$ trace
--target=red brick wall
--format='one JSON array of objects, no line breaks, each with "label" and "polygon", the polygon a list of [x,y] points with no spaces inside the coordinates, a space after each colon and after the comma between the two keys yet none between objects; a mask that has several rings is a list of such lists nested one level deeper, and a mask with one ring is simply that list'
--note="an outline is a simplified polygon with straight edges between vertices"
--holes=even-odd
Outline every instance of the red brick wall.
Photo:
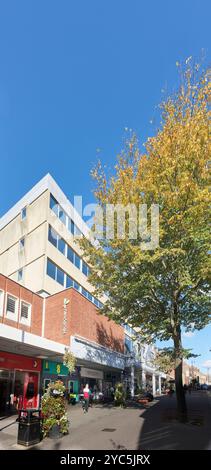
[{"label": "red brick wall", "polygon": [[[71,288],[50,297],[46,299],[45,335],[46,338],[65,344],[69,345],[69,337],[72,335],[79,335],[91,341],[123,353],[124,351],[124,332],[123,328],[115,323],[115,322],[100,314],[98,310],[93,303],[89,301],[76,291]],[[67,332],[63,333],[64,307],[64,298],[69,300],[67,307]]]},{"label": "red brick wall", "polygon": [[[69,346],[70,342],[70,316],[71,294],[71,289],[66,290],[68,291],[58,293],[47,298],[46,297],[45,320],[45,327],[44,334],[45,338],[64,344]],[[67,307],[67,331],[64,335],[63,330],[63,325],[64,311],[63,306],[64,298],[68,298],[70,301]]]},{"label": "red brick wall", "polygon": [[[106,317],[100,314],[100,310],[91,302],[86,299],[78,292],[71,288],[51,296],[44,300],[43,298],[10,279],[0,274],[0,287],[5,293],[9,293],[24,301],[32,305],[31,316],[31,323],[30,327],[23,324],[6,318],[6,295],[4,295],[4,316],[0,318],[0,322],[29,332],[41,336],[42,332],[42,320],[43,302],[46,302],[45,313],[45,325],[44,336],[45,338],[70,346],[70,335],[79,335],[91,341],[123,353],[124,351],[124,331],[122,327]],[[67,316],[66,333],[64,330],[64,298],[69,300],[67,307]]]},{"label": "red brick wall", "polygon": [[[4,291],[4,314],[2,318],[0,315],[0,322],[16,328],[24,330],[37,335],[41,335],[42,327],[42,310],[43,300],[41,297],[12,280],[0,274],[0,289]],[[31,304],[31,323],[30,327],[23,324],[19,322],[19,314],[18,316],[18,321],[13,321],[6,318],[6,294],[8,293],[30,304]],[[20,314],[20,302],[19,304],[19,312]]]}]

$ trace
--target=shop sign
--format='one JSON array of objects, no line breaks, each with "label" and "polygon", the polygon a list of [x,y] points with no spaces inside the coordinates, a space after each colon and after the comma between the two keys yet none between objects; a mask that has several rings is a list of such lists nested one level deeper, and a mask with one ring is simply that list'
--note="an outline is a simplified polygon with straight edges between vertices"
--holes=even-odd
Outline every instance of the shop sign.
[{"label": "shop sign", "polygon": [[90,369],[82,367],[81,368],[81,377],[94,378],[99,379],[103,379],[103,371]]},{"label": "shop sign", "polygon": [[1,367],[7,369],[11,369],[11,370],[15,369],[22,370],[32,370],[41,371],[41,360],[37,358],[36,359],[31,357],[4,352],[0,352],[0,359]]},{"label": "shop sign", "polygon": [[45,360],[43,362],[43,372],[55,375],[68,375],[69,372],[67,367],[63,364],[62,363]]}]

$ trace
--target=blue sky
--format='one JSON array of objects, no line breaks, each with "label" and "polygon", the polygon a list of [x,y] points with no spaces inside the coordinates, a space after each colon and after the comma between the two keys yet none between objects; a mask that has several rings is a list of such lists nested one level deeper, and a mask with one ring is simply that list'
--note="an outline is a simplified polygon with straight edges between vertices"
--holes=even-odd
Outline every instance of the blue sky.
[{"label": "blue sky", "polygon": [[[192,55],[198,59],[203,48],[208,58],[210,50],[210,17],[211,9],[209,0],[191,0],[172,2],[165,0],[144,2],[140,0],[64,0],[60,2],[53,0],[11,0],[0,3],[0,152],[1,163],[0,184],[0,216],[46,173],[50,172],[70,198],[81,193],[85,202],[91,202],[93,185],[89,173],[99,156],[108,167],[113,167],[116,156],[123,144],[125,126],[134,129],[142,142],[152,134],[156,123],[149,123],[159,116],[156,107],[163,97],[161,90],[173,91],[177,84],[177,71],[175,63]],[[205,330],[197,340],[204,346],[208,334]],[[196,341],[194,337],[185,339],[189,343]]]}]

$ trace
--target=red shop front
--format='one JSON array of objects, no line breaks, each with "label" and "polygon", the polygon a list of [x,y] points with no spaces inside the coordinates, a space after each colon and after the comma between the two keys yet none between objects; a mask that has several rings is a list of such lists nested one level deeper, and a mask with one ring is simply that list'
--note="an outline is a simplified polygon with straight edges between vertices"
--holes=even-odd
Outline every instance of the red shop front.
[{"label": "red shop front", "polygon": [[41,361],[40,359],[3,352],[0,352],[0,415],[4,415],[19,410],[17,409],[38,408],[39,406],[39,389],[41,366]]}]

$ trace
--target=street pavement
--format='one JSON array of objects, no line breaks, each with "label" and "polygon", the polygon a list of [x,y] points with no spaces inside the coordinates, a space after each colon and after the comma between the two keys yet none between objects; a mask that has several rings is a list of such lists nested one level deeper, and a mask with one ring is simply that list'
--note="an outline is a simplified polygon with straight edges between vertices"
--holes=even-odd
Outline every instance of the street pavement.
[{"label": "street pavement", "polygon": [[156,399],[146,407],[130,403],[126,409],[110,406],[95,405],[84,415],[80,405],[69,406],[68,413],[70,421],[70,431],[68,435],[58,439],[45,438],[42,442],[29,448],[17,445],[17,430],[18,426],[14,416],[0,421],[0,449],[26,449],[32,449],[43,450],[47,449],[68,450],[125,450],[180,449],[207,449],[211,450],[211,393],[203,391],[194,391],[191,395],[187,395],[187,402],[189,413],[189,421],[185,424],[180,424],[176,419],[175,413],[176,403],[175,397],[163,396]]}]

